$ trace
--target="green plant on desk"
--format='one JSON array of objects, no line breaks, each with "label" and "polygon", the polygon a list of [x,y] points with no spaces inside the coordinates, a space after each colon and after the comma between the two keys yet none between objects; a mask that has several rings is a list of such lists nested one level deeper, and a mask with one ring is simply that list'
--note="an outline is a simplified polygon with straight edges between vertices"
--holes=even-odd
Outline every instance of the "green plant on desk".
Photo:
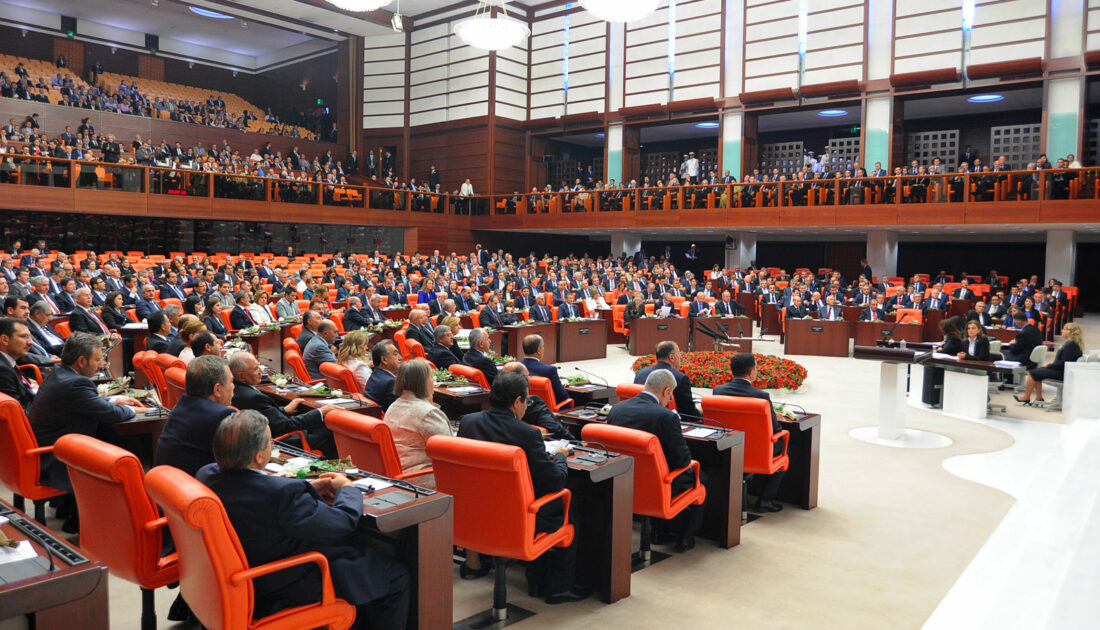
[{"label": "green plant on desk", "polygon": [[576,386],[589,384],[589,380],[585,376],[581,375],[575,375],[571,376],[566,376],[565,379],[568,385],[572,386]]}]

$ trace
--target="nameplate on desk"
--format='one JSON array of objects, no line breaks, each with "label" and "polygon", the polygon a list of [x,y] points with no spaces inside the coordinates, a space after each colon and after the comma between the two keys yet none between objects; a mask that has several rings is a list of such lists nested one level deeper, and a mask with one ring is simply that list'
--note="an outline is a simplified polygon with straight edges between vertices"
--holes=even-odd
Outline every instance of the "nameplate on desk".
[{"label": "nameplate on desk", "polygon": [[659,331],[665,331],[669,329],[669,325],[667,324],[657,324],[656,329]]},{"label": "nameplate on desk", "polygon": [[810,329],[811,332],[819,333],[824,331],[824,327],[822,326],[811,326]]},{"label": "nameplate on desk", "polygon": [[588,328],[579,328],[577,333],[581,335],[585,335],[589,334],[590,329]]}]

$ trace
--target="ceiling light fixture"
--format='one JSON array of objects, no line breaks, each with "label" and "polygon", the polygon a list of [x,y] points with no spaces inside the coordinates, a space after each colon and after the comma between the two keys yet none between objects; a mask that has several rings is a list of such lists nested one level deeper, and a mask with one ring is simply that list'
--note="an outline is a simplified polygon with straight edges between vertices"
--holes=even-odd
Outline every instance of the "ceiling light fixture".
[{"label": "ceiling light fixture", "polygon": [[983,94],[979,95],[975,95],[968,98],[968,102],[975,103],[988,103],[1000,101],[1004,99],[1004,96],[1000,94]]},{"label": "ceiling light fixture", "polygon": [[187,7],[191,12],[201,16],[213,19],[234,19],[233,16],[224,14],[219,12],[203,8],[192,6]]},{"label": "ceiling light fixture", "polygon": [[845,110],[837,109],[831,109],[827,110],[824,110],[817,112],[817,115],[823,117],[839,117],[847,115],[849,113]]},{"label": "ceiling light fixture", "polygon": [[720,123],[715,121],[706,121],[705,122],[701,122],[694,125],[698,128],[705,129],[712,129],[720,127]]},{"label": "ceiling light fixture", "polygon": [[404,26],[402,16],[400,12],[400,0],[398,0],[395,12],[391,18],[391,27],[394,31],[399,33],[403,31]]},{"label": "ceiling light fixture", "polygon": [[580,5],[588,11],[595,18],[609,22],[633,22],[652,15],[662,4],[662,0],[580,0]]},{"label": "ceiling light fixture", "polygon": [[363,12],[376,10],[389,4],[393,0],[325,0],[340,9],[353,12]]},{"label": "ceiling light fixture", "polygon": [[473,17],[461,21],[455,24],[453,32],[469,46],[488,51],[497,51],[506,49],[519,43],[530,35],[530,31],[526,24],[508,16],[505,2],[499,2],[502,15],[494,15],[493,8],[494,0],[480,0],[479,5]]}]

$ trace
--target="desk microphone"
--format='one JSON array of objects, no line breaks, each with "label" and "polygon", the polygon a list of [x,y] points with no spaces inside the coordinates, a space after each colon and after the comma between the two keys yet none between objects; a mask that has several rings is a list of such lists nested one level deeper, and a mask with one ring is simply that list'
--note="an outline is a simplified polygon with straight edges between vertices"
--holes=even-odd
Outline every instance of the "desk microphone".
[{"label": "desk microphone", "polygon": [[791,406],[795,407],[799,409],[803,415],[807,415],[809,413],[802,406],[792,403],[780,401],[772,401],[777,404],[785,406]]},{"label": "desk microphone", "polygon": [[601,376],[592,372],[583,369],[575,365],[575,370],[585,374],[591,376],[595,377],[601,380],[604,387],[610,388],[608,381]]},{"label": "desk microphone", "polygon": [[884,338],[887,339],[891,338],[893,333],[900,324],[908,317],[908,313],[903,313],[897,320],[892,328],[888,331],[882,331],[881,333]]},{"label": "desk microphone", "polygon": [[741,322],[737,321],[739,322],[736,322],[737,327],[739,336],[740,338],[744,338],[744,333],[743,328],[741,324]]},{"label": "desk microphone", "polygon": [[20,527],[19,529],[32,540],[40,545],[45,550],[49,560],[49,566],[47,570],[49,572],[56,570],[56,567],[54,557],[54,553],[45,538],[39,535],[39,532],[35,531],[30,527]]},{"label": "desk microphone", "polygon": [[701,422],[686,422],[681,419],[681,424],[685,424],[690,426],[694,426],[703,428],[707,428],[705,423],[710,422],[715,426],[723,430],[728,430],[726,426],[715,420],[701,416],[696,416],[688,414],[681,414],[681,417],[688,417],[699,420]]}]

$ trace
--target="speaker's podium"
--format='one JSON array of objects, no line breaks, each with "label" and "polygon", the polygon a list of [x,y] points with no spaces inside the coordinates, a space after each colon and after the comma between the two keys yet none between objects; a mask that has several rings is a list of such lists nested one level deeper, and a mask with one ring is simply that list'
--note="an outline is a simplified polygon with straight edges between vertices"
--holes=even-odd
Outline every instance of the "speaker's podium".
[{"label": "speaker's podium", "polygon": [[638,356],[653,353],[657,344],[662,341],[675,341],[681,350],[685,350],[688,346],[689,334],[689,322],[687,318],[673,317],[669,318],[651,317],[642,317],[632,321],[629,342],[629,355]]}]

